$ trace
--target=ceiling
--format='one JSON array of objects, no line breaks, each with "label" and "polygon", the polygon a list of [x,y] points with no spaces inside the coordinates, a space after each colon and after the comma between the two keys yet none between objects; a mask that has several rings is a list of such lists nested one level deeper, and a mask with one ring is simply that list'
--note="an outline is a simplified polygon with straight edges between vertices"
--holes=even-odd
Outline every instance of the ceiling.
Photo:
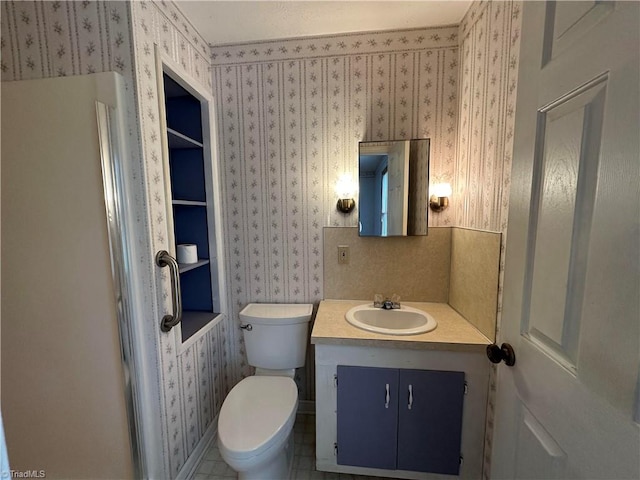
[{"label": "ceiling", "polygon": [[209,44],[216,45],[333,34],[449,25],[459,23],[471,4],[471,0],[428,1],[315,1],[311,0],[303,1],[247,1],[243,0],[229,1],[210,0],[204,1],[178,0],[177,4]]}]

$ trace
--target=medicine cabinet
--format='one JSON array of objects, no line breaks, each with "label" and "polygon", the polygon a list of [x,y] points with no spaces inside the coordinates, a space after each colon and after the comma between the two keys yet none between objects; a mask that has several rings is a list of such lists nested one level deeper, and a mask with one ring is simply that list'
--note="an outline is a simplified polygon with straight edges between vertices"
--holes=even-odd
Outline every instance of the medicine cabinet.
[{"label": "medicine cabinet", "polygon": [[408,140],[365,142],[359,142],[359,235],[379,237],[427,235],[428,227],[429,199],[428,195],[429,183],[429,161],[430,139],[413,139]]}]

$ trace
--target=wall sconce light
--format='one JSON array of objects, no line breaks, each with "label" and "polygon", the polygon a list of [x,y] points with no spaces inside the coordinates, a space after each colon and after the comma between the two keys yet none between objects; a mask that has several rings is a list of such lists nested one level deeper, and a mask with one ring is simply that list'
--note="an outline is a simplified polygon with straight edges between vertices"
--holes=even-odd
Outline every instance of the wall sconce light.
[{"label": "wall sconce light", "polygon": [[430,208],[435,212],[440,212],[447,208],[449,204],[449,198],[452,193],[452,189],[450,183],[441,183],[432,185],[431,190],[430,204]]},{"label": "wall sconce light", "polygon": [[354,199],[357,188],[350,174],[343,174],[338,180],[335,187],[335,191],[338,197],[337,208],[341,213],[348,214],[355,208],[355,199]]}]

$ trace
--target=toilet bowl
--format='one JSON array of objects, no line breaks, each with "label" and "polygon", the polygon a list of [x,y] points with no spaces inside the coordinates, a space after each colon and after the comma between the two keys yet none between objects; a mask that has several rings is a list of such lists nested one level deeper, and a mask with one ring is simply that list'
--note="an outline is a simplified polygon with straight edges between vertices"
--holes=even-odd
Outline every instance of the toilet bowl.
[{"label": "toilet bowl", "polygon": [[285,480],[290,477],[293,458],[293,428],[298,402],[298,390],[293,378],[296,369],[304,365],[309,324],[313,306],[309,304],[249,304],[239,314],[242,324],[248,363],[256,368],[256,374],[241,381],[233,388],[223,403],[218,419],[218,445],[222,457],[238,474],[240,480],[267,479]]},{"label": "toilet bowl", "polygon": [[225,400],[220,413],[218,427],[219,450],[223,458],[239,475],[239,479],[285,479],[290,477],[293,454],[293,430],[298,402],[297,386],[292,378],[279,376],[253,376],[244,379],[233,388]]}]

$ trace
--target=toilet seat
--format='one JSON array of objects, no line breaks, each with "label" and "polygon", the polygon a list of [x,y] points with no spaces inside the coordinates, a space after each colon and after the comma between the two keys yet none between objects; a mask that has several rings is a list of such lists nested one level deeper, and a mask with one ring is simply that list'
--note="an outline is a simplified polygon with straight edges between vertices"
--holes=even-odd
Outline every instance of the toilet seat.
[{"label": "toilet seat", "polygon": [[238,461],[249,459],[260,455],[274,446],[286,441],[294,422],[298,401],[297,385],[290,377],[260,376],[252,376],[244,379],[233,388],[225,400],[220,412],[218,424],[218,435],[221,449],[229,456]]}]

